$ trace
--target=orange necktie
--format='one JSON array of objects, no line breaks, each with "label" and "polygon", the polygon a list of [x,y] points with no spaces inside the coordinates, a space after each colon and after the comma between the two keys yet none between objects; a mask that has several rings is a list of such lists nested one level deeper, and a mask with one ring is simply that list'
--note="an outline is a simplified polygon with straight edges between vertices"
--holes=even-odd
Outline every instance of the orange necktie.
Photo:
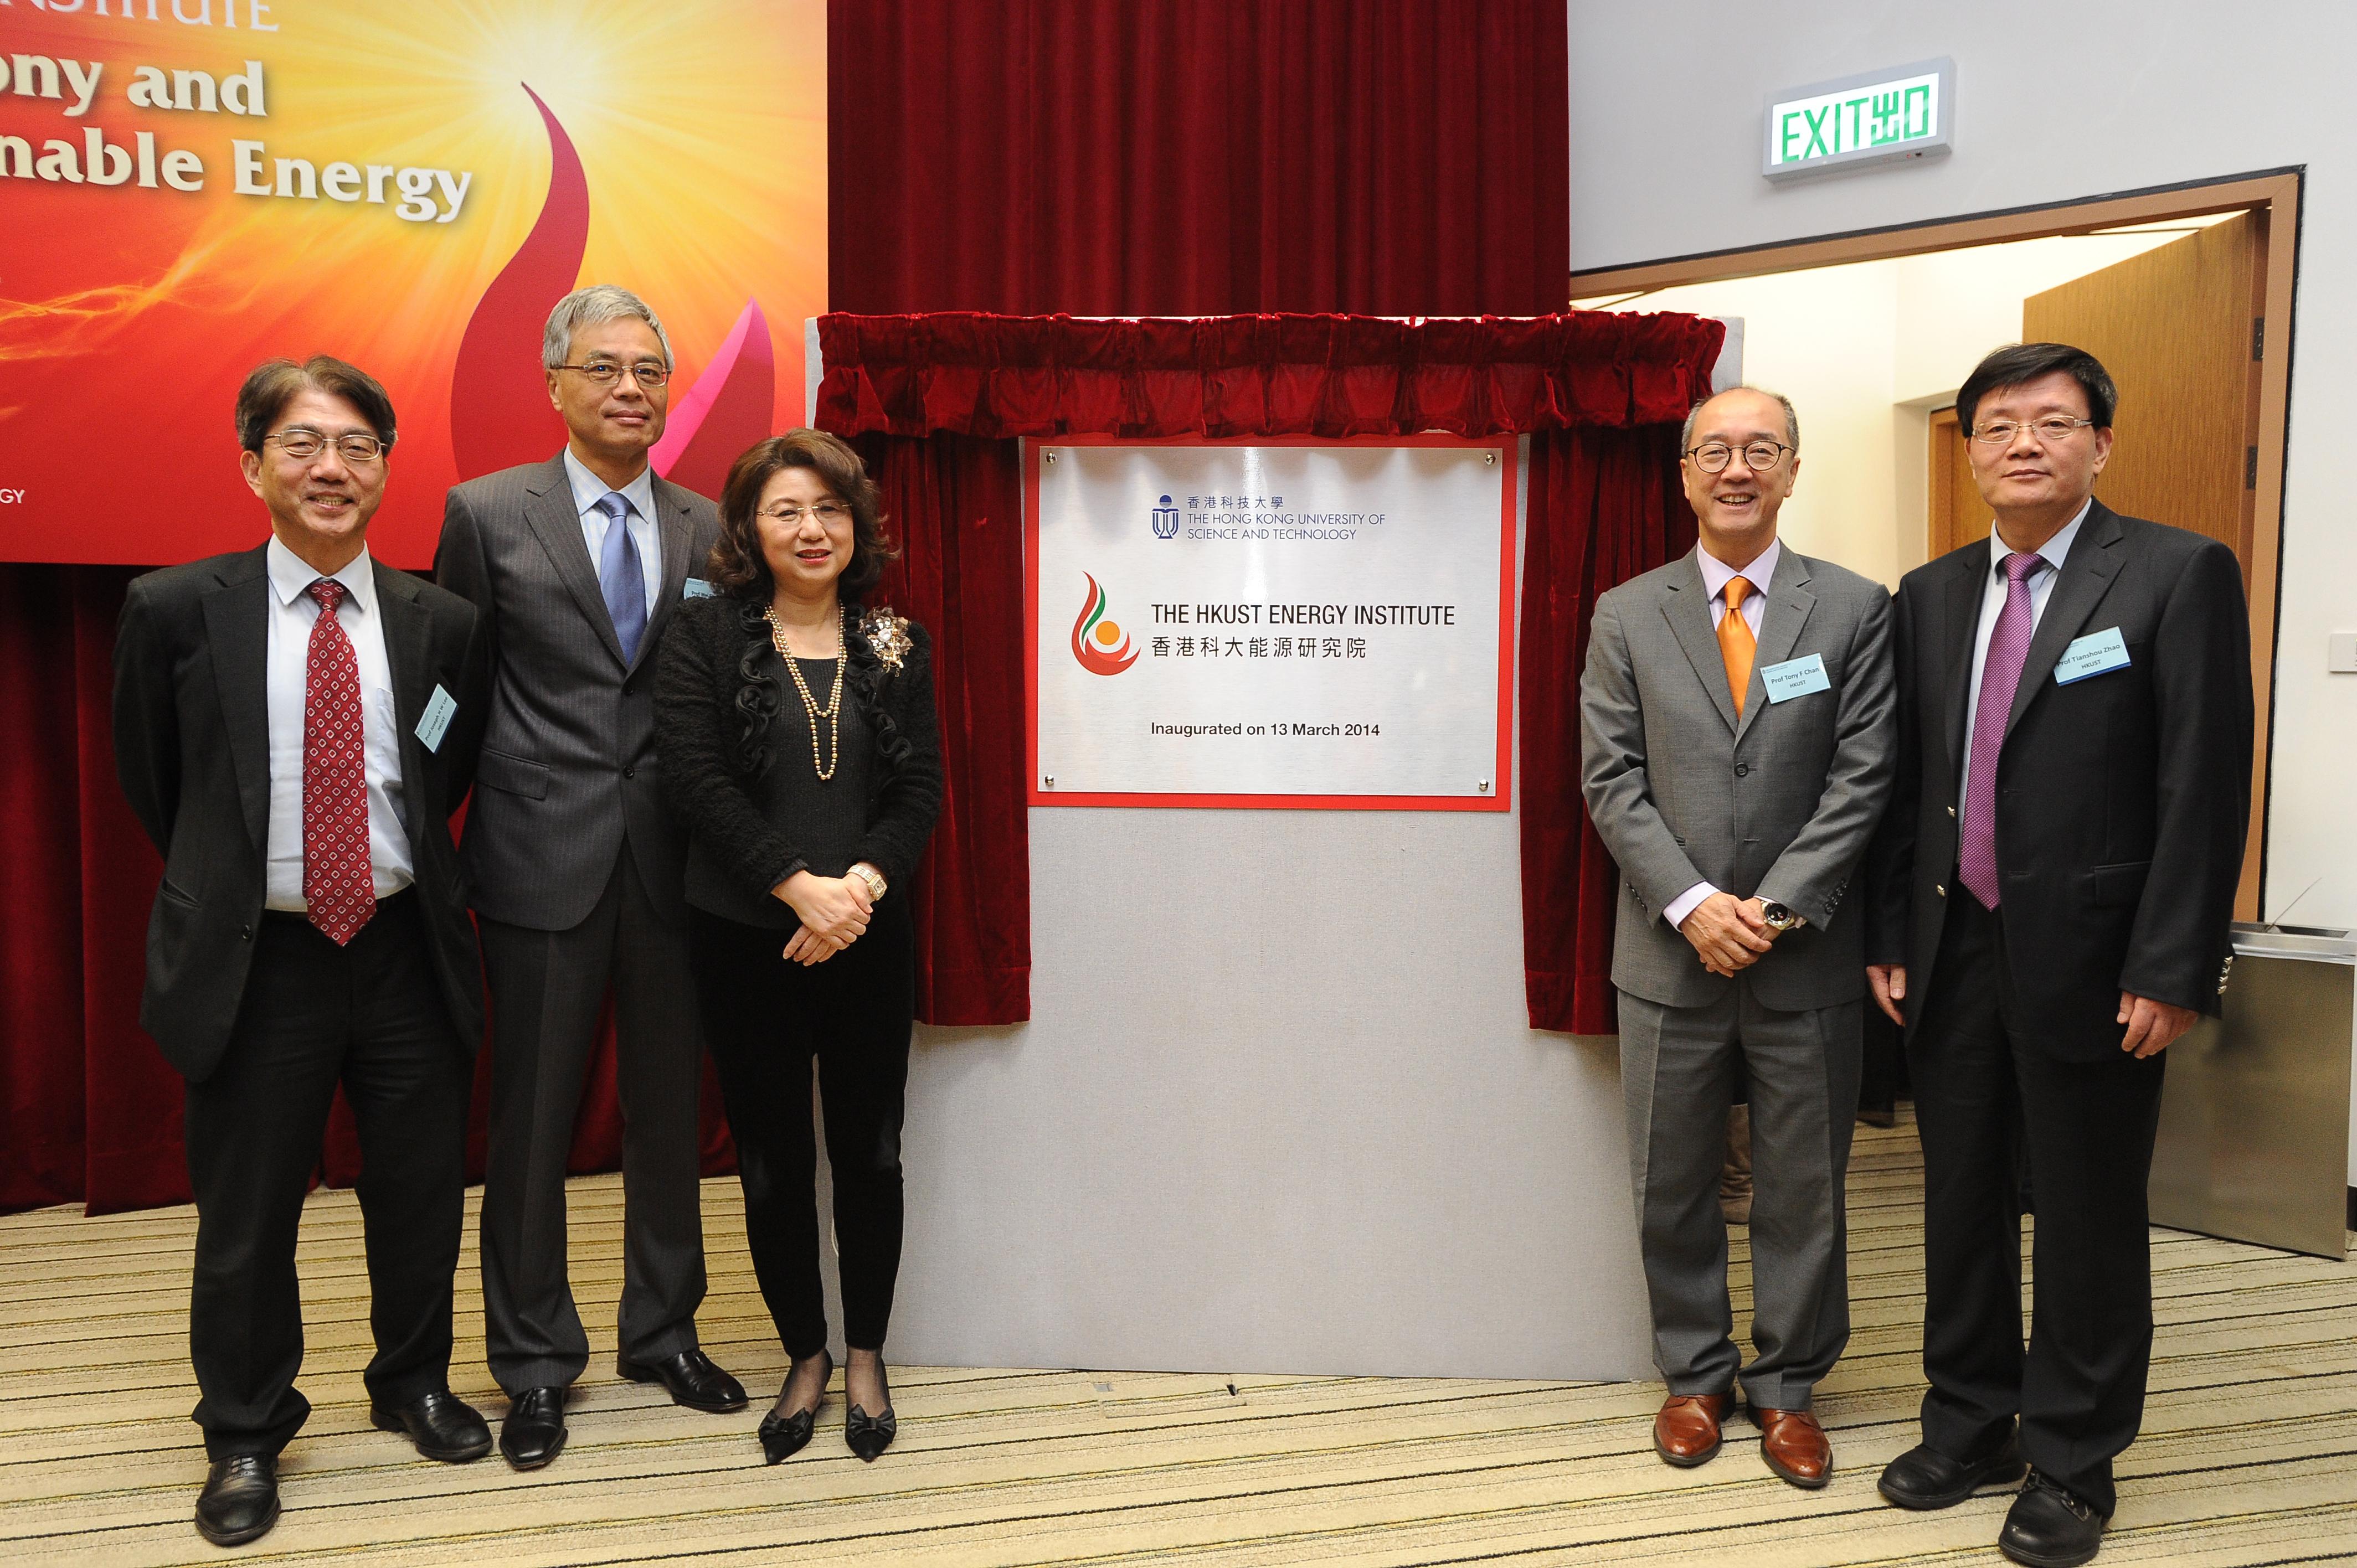
[{"label": "orange necktie", "polygon": [[1756,640],[1740,607],[1752,589],[1746,577],[1735,576],[1725,585],[1726,610],[1719,621],[1717,633],[1725,663],[1738,718],[1742,716],[1756,653]]}]

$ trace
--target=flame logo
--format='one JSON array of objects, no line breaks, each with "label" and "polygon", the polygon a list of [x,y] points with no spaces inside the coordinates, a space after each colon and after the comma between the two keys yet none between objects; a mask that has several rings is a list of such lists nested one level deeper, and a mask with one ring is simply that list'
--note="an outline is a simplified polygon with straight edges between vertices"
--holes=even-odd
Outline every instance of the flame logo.
[{"label": "flame logo", "polygon": [[1083,668],[1095,674],[1109,676],[1123,672],[1137,659],[1139,650],[1133,646],[1125,630],[1115,621],[1107,618],[1108,597],[1092,575],[1083,573],[1089,587],[1081,613],[1073,627],[1071,640],[1071,653]]},{"label": "flame logo", "polygon": [[[553,157],[549,188],[533,230],[479,301],[462,337],[451,381],[451,431],[458,475],[467,479],[518,464],[540,461],[564,434],[547,404],[539,354],[545,317],[580,277],[591,216],[585,166],[568,134],[548,105],[526,84],[522,87],[542,116]],[[749,298],[728,336],[692,385],[675,382],[665,434],[650,454],[652,469],[669,481],[709,496],[720,493],[735,456],[772,431],[775,366],[770,328],[757,301]]]}]

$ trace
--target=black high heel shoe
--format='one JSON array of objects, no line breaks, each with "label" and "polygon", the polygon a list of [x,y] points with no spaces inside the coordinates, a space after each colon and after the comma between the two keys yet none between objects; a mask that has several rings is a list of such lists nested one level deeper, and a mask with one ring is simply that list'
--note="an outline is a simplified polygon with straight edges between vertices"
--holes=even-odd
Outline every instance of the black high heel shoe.
[{"label": "black high heel shoe", "polygon": [[[796,1412],[781,1417],[774,1407],[759,1424],[758,1434],[767,1465],[776,1465],[803,1448],[813,1435],[816,1416],[825,1402],[826,1381],[832,1377],[833,1364],[829,1356],[826,1378],[821,1380],[819,1402],[810,1409]],[[786,1396],[781,1388],[780,1402]],[[788,1383],[792,1382],[790,1370]]]},{"label": "black high heel shoe", "polygon": [[870,1416],[856,1403],[849,1405],[846,1420],[845,1438],[848,1448],[864,1462],[873,1462],[891,1443],[897,1434],[897,1417],[889,1402],[890,1397],[885,1369],[879,1359],[877,1370],[878,1382],[884,1385],[886,1404],[880,1414]]}]

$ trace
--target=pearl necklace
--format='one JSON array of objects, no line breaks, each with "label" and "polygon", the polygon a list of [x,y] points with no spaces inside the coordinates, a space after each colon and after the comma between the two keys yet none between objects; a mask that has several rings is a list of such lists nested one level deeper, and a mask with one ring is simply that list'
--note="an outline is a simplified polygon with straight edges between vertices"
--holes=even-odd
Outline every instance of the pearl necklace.
[{"label": "pearl necklace", "polygon": [[[847,662],[843,608],[838,605],[837,623],[838,641],[834,677],[829,700],[823,710],[819,706],[788,643],[786,629],[773,606],[763,610],[773,644],[789,671],[810,721],[814,771],[822,782],[831,781],[837,768],[841,737],[840,709]],[[822,717],[828,723],[831,736],[823,763],[821,758],[819,733]]]}]

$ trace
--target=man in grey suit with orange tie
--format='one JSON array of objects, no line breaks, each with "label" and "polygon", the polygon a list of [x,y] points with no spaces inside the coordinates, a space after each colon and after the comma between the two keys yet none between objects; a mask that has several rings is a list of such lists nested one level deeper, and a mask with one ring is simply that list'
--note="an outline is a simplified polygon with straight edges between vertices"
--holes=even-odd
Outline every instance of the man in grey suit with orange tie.
[{"label": "man in grey suit with orange tie", "polygon": [[[1776,518],[1798,475],[1797,422],[1787,399],[1741,387],[1706,400],[1687,419],[1681,471],[1701,530],[1698,551],[1611,590],[1598,601],[1582,695],[1584,792],[1590,816],[1623,875],[1614,954],[1632,1178],[1658,1363],[1669,1395],[1655,1421],[1656,1452],[1672,1466],[1698,1466],[1717,1454],[1739,1380],[1761,1430],[1765,1464],[1794,1487],[1822,1488],[1832,1474],[1831,1444],[1813,1411],[1813,1390],[1845,1348],[1848,1333],[1844,1186],[1862,1055],[1862,922],[1844,900],[1889,791],[1896,745],[1889,597],[1878,584],[1781,545]],[[1727,1294],[1727,1229],[1717,1197],[1731,1096],[1738,1067],[1749,1084],[1753,1148],[1754,1360],[1740,1369]]]},{"label": "man in grey suit with orange tie", "polygon": [[585,1370],[589,1347],[568,1282],[564,1176],[602,1000],[612,985],[624,1134],[624,1275],[619,1333],[622,1376],[664,1384],[677,1402],[710,1412],[742,1408],[744,1390],[700,1350],[694,1316],[706,1289],[700,1219],[698,1113],[702,1049],[686,958],[683,832],[663,803],[653,743],[653,667],[660,639],[679,601],[696,590],[719,524],[713,502],[655,477],[648,455],[663,432],[673,355],[654,313],[629,291],[603,285],[572,293],[551,313],[543,347],[550,395],[569,433],[557,457],[473,479],[448,492],[436,581],[478,607],[491,650],[493,697],[462,852],[479,919],[491,1004],[493,1090],[481,1245],[489,1365],[511,1401],[500,1446],[518,1469],[549,1464],[565,1444],[564,1391]]}]

